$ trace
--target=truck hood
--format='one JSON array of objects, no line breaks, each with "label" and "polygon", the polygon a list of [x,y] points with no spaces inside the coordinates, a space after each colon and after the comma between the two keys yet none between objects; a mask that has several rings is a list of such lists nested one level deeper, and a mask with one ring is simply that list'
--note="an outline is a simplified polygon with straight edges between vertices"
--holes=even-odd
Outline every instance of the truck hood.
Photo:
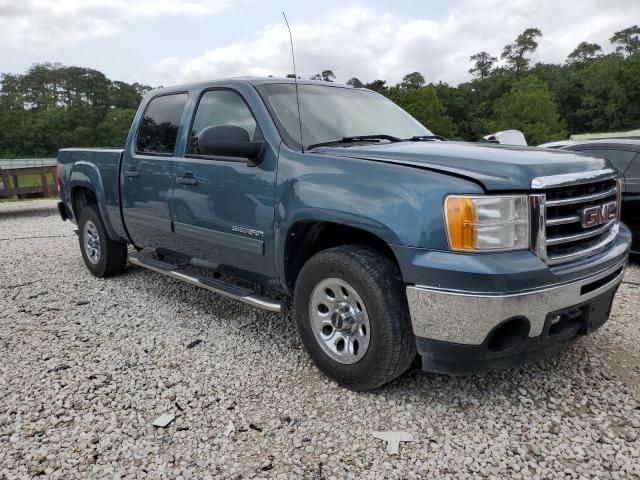
[{"label": "truck hood", "polygon": [[533,179],[539,177],[575,173],[585,173],[612,167],[607,160],[565,151],[559,151],[534,147],[520,147],[490,144],[481,144],[448,141],[442,142],[423,141],[421,142],[404,142],[344,147],[332,147],[318,148],[313,152],[335,156],[371,160],[432,170],[464,177],[480,183],[488,191],[529,190]]}]

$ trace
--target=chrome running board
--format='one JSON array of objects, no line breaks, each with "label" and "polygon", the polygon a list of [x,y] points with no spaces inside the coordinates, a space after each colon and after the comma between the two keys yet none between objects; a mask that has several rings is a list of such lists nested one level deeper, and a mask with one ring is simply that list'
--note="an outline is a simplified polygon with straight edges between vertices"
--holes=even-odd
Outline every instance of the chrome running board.
[{"label": "chrome running board", "polygon": [[130,264],[150,270],[178,280],[213,292],[258,308],[278,313],[282,312],[282,303],[269,297],[263,296],[249,289],[216,279],[194,276],[182,270],[177,266],[151,258],[129,255],[128,260]]}]

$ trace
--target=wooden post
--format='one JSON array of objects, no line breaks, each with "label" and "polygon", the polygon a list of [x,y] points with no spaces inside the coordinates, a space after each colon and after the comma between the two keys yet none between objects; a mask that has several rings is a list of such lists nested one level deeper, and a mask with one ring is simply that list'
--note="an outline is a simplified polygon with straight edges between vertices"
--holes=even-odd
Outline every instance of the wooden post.
[{"label": "wooden post", "polygon": [[44,168],[42,168],[40,177],[41,179],[44,194],[45,198],[49,196],[49,188],[48,184],[47,173]]},{"label": "wooden post", "polygon": [[11,186],[9,182],[9,176],[6,171],[2,168],[2,175],[3,189],[2,193],[4,193],[5,194],[1,196],[10,196],[11,194]]},{"label": "wooden post", "polygon": [[[2,180],[2,188],[0,188],[0,197],[9,197],[15,195],[26,195],[42,193],[47,196],[59,192],[55,179],[55,167],[25,167],[27,168],[9,169],[0,168],[0,177]],[[41,184],[33,186],[20,186],[19,179],[21,175],[39,175]],[[51,176],[54,180],[54,184],[49,184],[48,179]],[[10,182],[11,178],[13,181],[13,186]]]}]

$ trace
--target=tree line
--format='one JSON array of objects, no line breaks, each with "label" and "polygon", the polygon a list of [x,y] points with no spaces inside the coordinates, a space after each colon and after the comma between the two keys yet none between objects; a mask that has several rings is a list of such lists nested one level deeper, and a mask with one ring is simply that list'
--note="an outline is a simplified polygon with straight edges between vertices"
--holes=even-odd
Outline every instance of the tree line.
[{"label": "tree line", "polygon": [[59,148],[74,146],[119,146],[123,145],[133,117],[142,97],[151,87],[136,83],[130,84],[119,81],[111,81],[102,73],[94,69],[64,66],[59,64],[45,63],[33,65],[25,74],[0,73],[0,157],[21,157],[54,156]]},{"label": "tree line", "polygon": [[[502,129],[515,128],[523,131],[529,143],[533,145],[566,137],[570,133],[614,131],[640,128],[640,27],[635,25],[612,34],[610,41],[615,48],[613,53],[604,54],[601,45],[582,41],[568,56],[564,64],[542,63],[531,64],[531,58],[544,34],[537,28],[528,28],[502,50],[500,57],[484,50],[470,56],[472,80],[456,86],[441,82],[428,82],[420,72],[408,73],[399,84],[389,85],[383,78],[365,82],[354,76],[345,83],[356,87],[365,87],[383,94],[401,106],[436,134],[453,139],[477,141],[485,135]],[[113,81],[97,70],[46,63],[33,65],[25,74],[0,73],[0,157],[54,156],[58,149],[71,146],[120,146],[124,144],[131,122],[141,98],[151,87],[142,84]],[[326,69],[310,78],[330,82],[336,80],[333,70]]]},{"label": "tree line", "polygon": [[[355,87],[365,87],[385,95],[401,106],[435,133],[450,138],[477,142],[485,135],[500,130],[514,128],[523,131],[529,143],[534,145],[549,141],[566,138],[569,134],[614,131],[640,128],[640,27],[635,25],[612,34],[610,41],[615,48],[613,53],[604,54],[600,45],[583,41],[569,54],[564,64],[540,63],[531,66],[531,56],[536,50],[543,35],[539,28],[530,28],[521,33],[513,42],[505,46],[500,55],[501,65],[497,56],[485,51],[470,56],[472,80],[455,86],[440,82],[427,83],[420,71],[406,74],[400,83],[391,86],[381,79],[365,82],[356,77],[349,79],[346,83]],[[316,80],[335,81],[335,75],[329,68],[310,78]]]}]

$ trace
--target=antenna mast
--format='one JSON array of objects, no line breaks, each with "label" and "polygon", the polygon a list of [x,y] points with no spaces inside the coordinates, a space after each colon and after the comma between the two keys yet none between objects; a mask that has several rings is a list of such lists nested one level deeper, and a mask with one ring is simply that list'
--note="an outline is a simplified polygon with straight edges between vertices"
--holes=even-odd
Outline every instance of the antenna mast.
[{"label": "antenna mast", "polygon": [[290,41],[292,58],[294,78],[298,115],[300,134],[301,153],[304,153],[304,145],[303,140],[302,125],[300,107],[300,101],[298,89],[297,76],[294,49],[291,30],[285,13],[283,11],[282,13],[289,32]]}]

